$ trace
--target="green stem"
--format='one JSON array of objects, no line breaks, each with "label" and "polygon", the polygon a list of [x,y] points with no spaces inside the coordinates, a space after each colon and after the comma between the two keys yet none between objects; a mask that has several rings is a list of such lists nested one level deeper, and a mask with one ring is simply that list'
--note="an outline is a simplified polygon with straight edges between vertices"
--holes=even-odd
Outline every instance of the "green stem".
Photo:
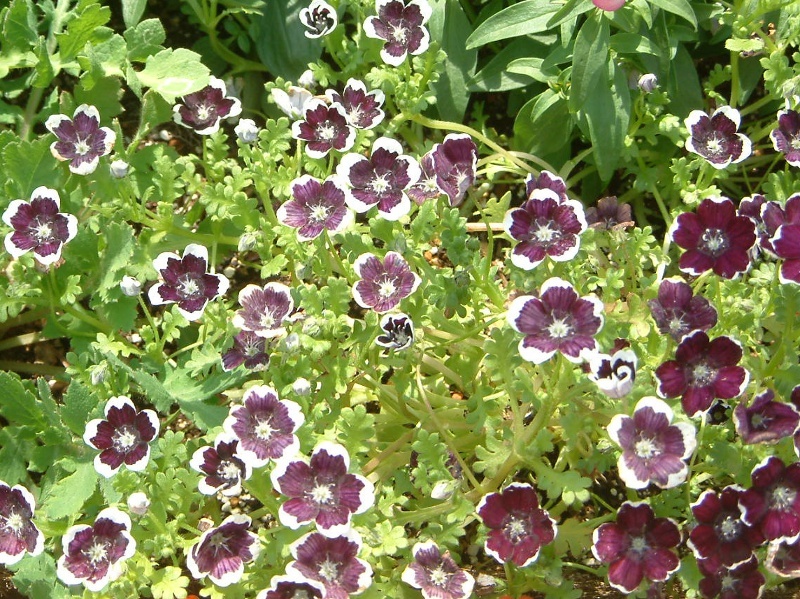
[{"label": "green stem", "polygon": [[4,371],[15,372],[54,376],[58,376],[65,375],[66,369],[63,367],[41,364],[35,364],[27,362],[21,362],[0,360],[0,370]]}]

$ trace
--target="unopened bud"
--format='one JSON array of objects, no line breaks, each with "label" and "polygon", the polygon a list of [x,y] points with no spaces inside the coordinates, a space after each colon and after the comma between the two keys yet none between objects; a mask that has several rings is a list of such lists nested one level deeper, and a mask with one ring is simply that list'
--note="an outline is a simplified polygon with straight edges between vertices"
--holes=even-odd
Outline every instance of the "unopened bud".
[{"label": "unopened bud", "polygon": [[306,88],[310,88],[314,86],[316,82],[313,72],[309,69],[308,69],[302,73],[298,79],[297,83],[301,86]]},{"label": "unopened bud", "polygon": [[142,516],[147,513],[150,505],[150,501],[144,492],[134,492],[128,497],[127,504],[130,512],[136,515]]},{"label": "unopened bud", "polygon": [[109,166],[112,176],[119,179],[124,178],[128,174],[129,168],[129,164],[123,160],[119,159],[111,162]]},{"label": "unopened bud", "polygon": [[105,363],[101,363],[92,367],[90,373],[90,378],[92,385],[96,386],[101,384],[105,381],[107,372],[107,366]]},{"label": "unopened bud", "polygon": [[655,74],[650,73],[646,73],[639,78],[637,84],[640,90],[646,93],[650,93],[654,91],[658,86],[658,80]]},{"label": "unopened bud", "polygon": [[240,119],[237,125],[235,126],[234,131],[239,139],[240,140],[245,143],[252,143],[257,139],[259,130],[254,121],[250,119]]},{"label": "unopened bud", "polygon": [[301,377],[294,382],[292,386],[294,393],[300,396],[308,396],[311,392],[311,383],[306,379]]},{"label": "unopened bud", "polygon": [[245,232],[239,239],[238,246],[237,250],[241,253],[253,250],[256,246],[258,241],[258,236],[256,232]]},{"label": "unopened bud", "polygon": [[120,288],[123,294],[130,297],[136,297],[141,293],[142,285],[135,277],[125,275],[120,283]]}]

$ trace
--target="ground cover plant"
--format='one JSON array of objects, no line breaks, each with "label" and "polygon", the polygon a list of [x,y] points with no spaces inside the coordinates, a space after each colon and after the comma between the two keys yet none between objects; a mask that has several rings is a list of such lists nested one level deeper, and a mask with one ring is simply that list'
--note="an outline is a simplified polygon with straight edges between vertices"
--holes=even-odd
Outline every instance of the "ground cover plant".
[{"label": "ground cover plant", "polygon": [[697,0],[446,0],[184,0],[165,3],[9,0],[0,8],[0,206],[4,249],[0,255],[0,571],[4,584],[27,597],[437,598],[591,596],[606,585],[633,597],[756,597],[800,576],[800,370],[798,363],[800,259],[800,5],[774,0],[715,3]]}]

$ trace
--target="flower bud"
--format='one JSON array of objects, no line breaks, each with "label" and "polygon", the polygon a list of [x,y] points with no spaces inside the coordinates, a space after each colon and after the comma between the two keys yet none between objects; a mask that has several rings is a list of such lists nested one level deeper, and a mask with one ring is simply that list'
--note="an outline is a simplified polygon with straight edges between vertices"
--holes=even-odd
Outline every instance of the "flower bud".
[{"label": "flower bud", "polygon": [[129,168],[129,164],[123,160],[120,159],[112,161],[109,166],[112,176],[119,179],[124,178],[128,174]]},{"label": "flower bud", "polygon": [[642,92],[649,93],[653,92],[658,86],[658,81],[657,76],[651,73],[646,73],[639,78],[637,84],[639,88]]},{"label": "flower bud", "polygon": [[298,350],[300,346],[300,341],[298,333],[291,333],[285,337],[282,342],[282,349],[289,353],[293,353]]},{"label": "flower bud", "polygon": [[242,235],[239,240],[237,250],[241,253],[253,250],[256,246],[258,242],[258,233],[250,231],[252,232],[247,232]]},{"label": "flower bud", "polygon": [[300,396],[308,396],[311,392],[311,383],[306,379],[301,377],[296,380],[292,385],[293,392]]},{"label": "flower bud", "polygon": [[125,275],[120,283],[120,288],[123,294],[130,297],[136,297],[141,293],[142,285],[135,277]]},{"label": "flower bud", "polygon": [[150,501],[144,492],[134,492],[128,497],[127,504],[130,512],[136,515],[142,516],[146,514],[150,505]]},{"label": "flower bud", "polygon": [[309,69],[308,69],[302,73],[298,79],[297,83],[301,86],[305,88],[310,88],[314,86],[316,82],[313,72]]},{"label": "flower bud", "polygon": [[593,4],[597,7],[605,11],[615,11],[621,8],[625,4],[625,0],[592,0]]},{"label": "flower bud", "polygon": [[250,119],[240,119],[234,130],[239,140],[245,143],[252,143],[257,139],[259,130],[254,121]]},{"label": "flower bud", "polygon": [[90,378],[92,385],[96,386],[101,384],[105,381],[107,372],[107,365],[103,362],[92,367],[90,371]]}]

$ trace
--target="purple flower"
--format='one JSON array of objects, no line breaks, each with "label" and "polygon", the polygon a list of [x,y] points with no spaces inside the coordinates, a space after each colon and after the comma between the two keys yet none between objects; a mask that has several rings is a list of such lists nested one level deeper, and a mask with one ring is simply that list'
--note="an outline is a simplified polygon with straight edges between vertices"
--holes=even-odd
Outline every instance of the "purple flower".
[{"label": "purple flower", "polygon": [[232,407],[223,425],[225,431],[239,440],[238,454],[255,468],[266,465],[269,460],[276,460],[285,455],[292,455],[299,450],[299,441],[294,434],[304,422],[304,416],[299,405],[291,400],[279,400],[276,391],[271,387],[260,385],[249,388],[245,394],[242,405]]},{"label": "purple flower", "polygon": [[266,342],[265,338],[261,337],[250,331],[241,331],[234,337],[234,346],[222,355],[223,370],[230,371],[243,364],[246,368],[255,372],[265,370],[269,364],[269,355],[266,350]]},{"label": "purple flower", "polygon": [[315,581],[305,580],[301,582],[296,580],[290,576],[273,576],[270,582],[270,588],[262,591],[257,595],[256,599],[322,599],[325,587]]},{"label": "purple flower", "polygon": [[57,141],[51,144],[50,149],[53,156],[60,161],[68,160],[70,172],[80,175],[85,175],[94,172],[98,164],[100,157],[110,154],[116,140],[116,133],[108,127],[100,127],[100,117],[97,108],[86,104],[82,104],[76,108],[72,119],[63,114],[52,115],[45,121],[45,126],[51,133],[57,137]]},{"label": "purple flower", "polygon": [[759,242],[762,247],[772,255],[777,256],[777,254],[772,243],[781,225],[800,225],[800,194],[796,193],[789,197],[783,207],[778,202],[772,201],[764,202],[760,210],[760,218],[761,224],[757,223],[757,231],[759,234]]},{"label": "purple flower", "polygon": [[685,144],[686,149],[705,158],[714,168],[723,169],[732,163],[737,163],[746,159],[751,153],[751,142],[745,135],[737,132],[741,121],[739,112],[729,106],[721,106],[710,117],[703,111],[695,110],[690,113],[685,122],[690,135]]},{"label": "purple flower", "polygon": [[148,294],[151,304],[158,305],[176,303],[178,311],[189,321],[198,320],[202,315],[208,301],[222,295],[229,289],[230,281],[223,275],[207,273],[208,263],[208,250],[204,246],[188,244],[181,258],[175,252],[165,252],[158,255],[153,261],[154,268],[159,272],[161,281],[149,288]]},{"label": "purple flower", "polygon": [[309,461],[286,459],[278,460],[271,474],[273,489],[290,498],[280,506],[279,515],[281,523],[295,530],[303,524],[314,521],[319,529],[329,536],[339,534],[349,528],[351,515],[363,513],[374,504],[374,485],[362,476],[348,473],[349,457],[346,449],[340,445],[328,442],[321,442],[314,448]]},{"label": "purple flower", "polygon": [[19,562],[24,556],[26,552],[32,556],[38,555],[44,550],[44,536],[32,520],[35,508],[35,501],[33,495],[24,487],[17,485],[10,487],[5,481],[0,481],[0,565],[10,565]]},{"label": "purple flower", "polygon": [[542,286],[539,297],[529,296],[518,296],[510,305],[507,318],[511,327],[524,335],[519,344],[519,352],[524,359],[537,364],[542,363],[552,357],[557,350],[572,362],[579,362],[585,350],[597,350],[597,343],[593,336],[602,328],[604,306],[600,300],[594,296],[579,297],[574,288],[568,282],[556,277],[548,279]]},{"label": "purple flower", "polygon": [[410,270],[408,264],[398,252],[387,252],[383,261],[371,253],[362,254],[354,263],[354,269],[361,279],[354,284],[352,289],[355,301],[363,308],[371,308],[380,313],[388,311],[398,306],[401,300],[407,297],[415,291],[421,282],[421,278]]},{"label": "purple flower", "polygon": [[87,423],[83,439],[89,446],[102,452],[95,457],[94,463],[97,472],[107,478],[113,476],[123,464],[131,471],[142,471],[149,461],[150,451],[149,443],[157,437],[160,427],[157,414],[152,410],[137,411],[133,403],[128,397],[118,396],[109,399],[105,407],[105,419],[94,419]]},{"label": "purple flower", "polygon": [[266,284],[263,288],[253,284],[246,285],[239,293],[238,300],[242,308],[235,313],[232,319],[233,325],[243,330],[251,331],[261,337],[270,338],[285,334],[285,329],[282,325],[294,308],[294,302],[291,296],[290,288],[280,283],[272,282]]},{"label": "purple flower", "polygon": [[485,545],[486,552],[501,563],[511,562],[520,567],[526,567],[538,558],[541,547],[553,541],[557,532],[556,524],[547,511],[540,508],[538,495],[531,485],[523,483],[511,483],[500,492],[489,494],[483,497],[476,510],[478,515],[489,531]]},{"label": "purple flower", "polygon": [[297,236],[300,241],[308,241],[316,238],[325,230],[332,234],[341,231],[352,222],[352,213],[348,210],[345,200],[346,194],[344,182],[337,176],[330,176],[323,182],[308,175],[304,175],[291,182],[290,187],[293,198],[279,207],[277,213],[278,221],[285,225],[298,228]]},{"label": "purple flower", "polygon": [[416,543],[412,550],[415,560],[405,568],[401,576],[402,580],[413,587],[420,589],[425,599],[465,599],[471,596],[474,585],[474,577],[458,566],[446,550],[443,556],[435,542],[429,541]]},{"label": "purple flower", "polygon": [[415,159],[402,153],[402,146],[398,141],[382,136],[374,142],[371,155],[369,159],[359,154],[353,153],[345,155],[337,167],[337,174],[351,186],[346,191],[346,201],[348,206],[360,214],[377,205],[379,214],[388,220],[395,221],[409,213],[411,205],[406,191],[420,176],[420,168]]},{"label": "purple flower", "polygon": [[331,33],[336,27],[338,23],[338,17],[335,9],[329,4],[323,0],[312,0],[311,4],[306,8],[301,9],[299,15],[301,22],[306,29],[304,33],[307,38],[314,39],[322,37]]},{"label": "purple flower", "polygon": [[800,114],[795,110],[780,110],[777,115],[778,119],[778,128],[771,131],[770,136],[775,150],[784,154],[787,162],[794,167],[800,167]]},{"label": "purple flower", "polygon": [[766,581],[764,575],[758,570],[758,560],[754,557],[732,568],[721,566],[715,568],[703,560],[698,560],[700,571],[704,577],[698,585],[704,598],[735,599],[758,599],[762,594]]},{"label": "purple flower", "polygon": [[252,463],[239,453],[239,441],[233,434],[223,433],[216,437],[214,447],[202,447],[195,451],[190,461],[190,467],[204,475],[199,481],[198,486],[199,491],[205,495],[213,495],[220,491],[225,496],[235,496],[241,493],[242,481],[249,479],[252,473]]},{"label": "purple flower", "polygon": [[63,245],[73,239],[77,234],[77,218],[73,215],[59,212],[60,198],[57,191],[42,186],[33,190],[30,203],[23,200],[13,200],[2,215],[3,222],[15,229],[5,237],[5,248],[13,258],[17,258],[32,249],[37,262],[45,266],[52,265],[60,259]]},{"label": "purple flower", "polygon": [[746,271],[750,264],[750,251],[756,242],[755,226],[752,220],[744,216],[738,216],[733,202],[729,198],[717,197],[704,199],[694,213],[688,212],[679,215],[671,228],[671,237],[676,244],[687,251],[680,257],[679,266],[681,270],[695,276],[711,270],[721,277],[731,279]]},{"label": "purple flower", "polygon": [[393,313],[383,315],[380,323],[380,327],[384,332],[376,338],[375,343],[380,346],[388,348],[395,351],[400,351],[408,348],[414,343],[414,328],[413,321],[405,313]]},{"label": "purple flower", "polygon": [[569,199],[566,192],[567,187],[565,181],[560,177],[544,169],[538,177],[530,173],[525,180],[526,188],[526,196],[529,200],[536,190],[549,190],[555,193],[558,197],[560,201],[565,201]]},{"label": "purple flower", "polygon": [[437,181],[437,176],[433,152],[429,150],[422,158],[419,163],[421,171],[419,180],[406,190],[407,194],[416,204],[420,205],[427,200],[436,200],[443,192],[439,187]]},{"label": "purple flower", "polygon": [[194,579],[200,579],[207,575],[216,586],[226,587],[239,581],[244,573],[244,564],[253,561],[260,551],[258,536],[248,530],[251,523],[250,517],[240,514],[229,515],[218,527],[205,531],[196,543],[191,546],[186,554],[186,564]]},{"label": "purple flower", "polygon": [[182,103],[176,104],[173,108],[173,120],[180,125],[192,129],[200,135],[210,135],[219,130],[221,119],[238,116],[241,112],[241,102],[236,98],[226,96],[227,92],[225,83],[221,80],[212,76],[209,85],[198,91],[185,96],[181,98]]},{"label": "purple flower", "polygon": [[597,202],[597,206],[587,208],[585,212],[585,218],[588,225],[594,229],[615,230],[633,227],[634,225],[631,208],[629,204],[619,204],[616,196],[611,196],[602,198]]},{"label": "purple flower", "polygon": [[742,402],[733,409],[733,418],[736,430],[745,444],[764,443],[775,443],[785,437],[792,436],[800,424],[800,414],[793,405],[773,400],[775,396],[773,391],[768,389],[755,397],[751,406],[747,408]]},{"label": "purple flower", "polygon": [[385,100],[385,94],[380,90],[367,91],[365,84],[360,80],[349,78],[341,95],[334,90],[327,90],[326,95],[331,103],[337,103],[343,108],[348,124],[358,129],[372,129],[384,120],[384,113],[381,108]]},{"label": "purple flower", "polygon": [[427,0],[375,0],[377,16],[368,17],[363,26],[365,35],[371,38],[384,40],[384,45],[380,52],[382,60],[387,64],[393,66],[398,66],[403,63],[408,53],[415,56],[427,51],[431,37],[424,25],[433,13]]},{"label": "purple flower", "polygon": [[661,333],[670,335],[677,341],[687,334],[699,330],[705,331],[713,327],[717,322],[717,312],[707,299],[699,295],[693,296],[691,286],[681,279],[676,277],[663,280],[659,287],[657,299],[648,300],[648,305],[658,328]]},{"label": "purple flower", "polygon": [[678,526],[671,518],[656,518],[652,508],[643,502],[626,502],[619,508],[616,522],[603,524],[594,531],[592,552],[597,559],[609,565],[608,577],[610,585],[624,593],[632,593],[645,578],[651,581],[660,582],[667,580],[680,566],[680,561],[673,549],[681,542],[681,536]]},{"label": "purple flower", "polygon": [[534,190],[529,198],[521,207],[512,209],[507,212],[504,219],[504,228],[508,235],[518,242],[513,249],[511,256],[512,263],[518,267],[527,270],[535,268],[548,256],[554,261],[561,262],[570,260],[576,256],[580,246],[580,236],[587,227],[582,205],[574,200],[560,200],[557,194],[550,190]]},{"label": "purple flower", "polygon": [[769,571],[780,576],[794,578],[800,576],[800,540],[791,541],[779,540],[769,544],[767,553],[766,566]]},{"label": "purple flower", "polygon": [[332,150],[346,152],[353,146],[355,139],[355,130],[347,121],[343,107],[338,104],[327,105],[322,99],[313,98],[304,104],[303,120],[295,121],[292,125],[292,137],[306,142],[305,150],[310,158],[323,158]]},{"label": "purple flower", "polygon": [[780,226],[771,241],[775,254],[780,258],[784,260],[780,266],[779,277],[780,281],[785,284],[789,283],[800,284],[800,224],[785,224]]},{"label": "purple flower", "polygon": [[328,599],[348,599],[349,595],[359,594],[372,584],[372,569],[367,562],[356,557],[361,547],[361,539],[353,529],[342,535],[329,537],[317,532],[310,533],[302,537],[289,548],[294,560],[287,565],[286,571],[289,576],[297,576],[299,581],[318,582],[324,587],[323,598]]},{"label": "purple flower", "polygon": [[473,185],[476,175],[478,148],[468,134],[448,134],[442,142],[435,145],[432,149],[437,184],[440,190],[448,196],[451,208],[461,204],[468,190]]},{"label": "purple flower", "polygon": [[767,541],[783,540],[791,543],[800,537],[800,463],[793,463],[788,466],[779,458],[772,456],[765,459],[754,468],[751,475],[752,486],[743,492],[739,500],[742,511],[742,519],[747,525],[756,527]]},{"label": "purple flower", "polygon": [[128,515],[115,508],[107,508],[99,512],[93,525],[75,525],[68,529],[62,540],[63,555],[57,561],[57,576],[66,585],[82,584],[90,591],[98,591],[122,575],[122,563],[134,554],[137,545],[130,533],[131,521]]},{"label": "purple flower", "polygon": [[608,396],[616,399],[626,396],[632,390],[635,379],[638,358],[632,349],[622,349],[610,355],[594,352],[588,354],[589,372],[589,379],[596,383],[599,389]]}]

